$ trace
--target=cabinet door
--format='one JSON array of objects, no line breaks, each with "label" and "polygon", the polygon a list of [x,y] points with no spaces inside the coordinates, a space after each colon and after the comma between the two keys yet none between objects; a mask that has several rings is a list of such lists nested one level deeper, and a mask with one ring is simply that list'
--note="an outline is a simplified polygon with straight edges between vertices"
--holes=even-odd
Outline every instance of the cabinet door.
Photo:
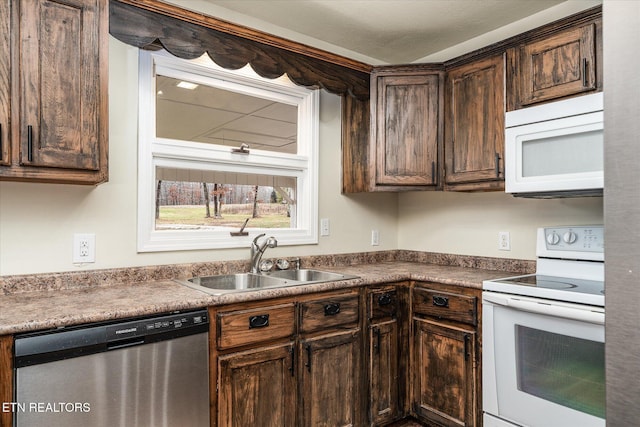
[{"label": "cabinet door", "polygon": [[596,62],[595,23],[585,26],[568,30],[536,42],[529,43],[522,48],[520,74],[522,89],[522,106],[542,101],[578,94],[583,92],[595,90],[597,86],[596,77]]},{"label": "cabinet door", "polygon": [[218,360],[218,422],[218,427],[257,426],[274,427],[295,426],[296,405],[294,348],[292,343],[286,345],[261,348],[245,352],[220,356]]},{"label": "cabinet door", "polygon": [[397,419],[400,414],[400,386],[402,382],[399,378],[399,328],[398,321],[395,319],[391,321],[372,325],[369,329],[369,371],[370,409],[371,425],[385,425]]},{"label": "cabinet door", "polygon": [[359,329],[345,332],[301,340],[301,374],[299,383],[302,409],[300,426],[321,426],[332,427],[361,425],[361,395],[360,391],[361,371],[361,335]]},{"label": "cabinet door", "polygon": [[413,411],[418,418],[428,422],[434,422],[446,426],[475,426],[477,420],[475,367],[476,351],[476,336],[473,330],[451,326],[426,319],[414,318],[412,373],[412,393]]},{"label": "cabinet door", "polygon": [[[505,180],[502,162],[504,148],[504,58],[500,55],[462,66],[448,72],[447,83],[447,119],[445,143],[445,178],[447,185],[487,181]],[[464,188],[464,190],[481,189],[483,185],[479,184],[472,188]]]},{"label": "cabinet door", "polygon": [[102,0],[29,0],[20,2],[20,85],[22,93],[20,99],[20,142],[21,148],[20,165],[85,170],[98,170],[100,166],[100,142],[102,120],[106,120],[106,109],[101,112],[103,92],[100,77],[100,59],[105,57],[100,44],[100,5],[105,5]]},{"label": "cabinet door", "polygon": [[377,78],[377,94],[376,105],[374,146],[375,154],[371,156],[375,162],[375,185],[435,186],[438,184],[439,150],[441,138],[440,113],[440,73],[431,73],[423,75],[382,76]]},{"label": "cabinet door", "polygon": [[11,79],[10,75],[11,71],[10,27],[11,17],[11,0],[0,0],[0,98],[0,165],[6,165],[10,163],[10,153],[9,149],[10,143],[10,132],[11,83]]},{"label": "cabinet door", "polygon": [[[0,336],[0,402],[12,402],[15,400],[13,394],[14,375],[13,358],[13,344],[14,340],[13,336],[6,335],[4,336]],[[0,426],[4,426],[8,427],[13,425],[12,420],[12,415],[11,411],[4,410],[0,412]]]}]

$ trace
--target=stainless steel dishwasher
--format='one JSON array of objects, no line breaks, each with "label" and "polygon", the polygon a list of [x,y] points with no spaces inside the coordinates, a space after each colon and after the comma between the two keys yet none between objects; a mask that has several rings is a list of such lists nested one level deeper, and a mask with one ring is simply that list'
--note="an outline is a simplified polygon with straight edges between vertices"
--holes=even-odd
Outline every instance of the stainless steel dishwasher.
[{"label": "stainless steel dishwasher", "polygon": [[47,426],[82,427],[102,426],[106,427],[159,426],[209,426],[208,315],[206,309],[123,321],[57,329],[52,331],[17,335],[15,341],[15,385],[14,424],[19,427]]}]

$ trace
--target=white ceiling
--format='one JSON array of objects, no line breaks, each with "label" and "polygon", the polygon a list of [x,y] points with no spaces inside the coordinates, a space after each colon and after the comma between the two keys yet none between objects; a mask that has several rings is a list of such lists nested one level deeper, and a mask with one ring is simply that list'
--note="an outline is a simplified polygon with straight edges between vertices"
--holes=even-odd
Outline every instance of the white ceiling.
[{"label": "white ceiling", "polygon": [[[494,41],[498,41],[507,37],[601,3],[601,0],[361,0],[169,0],[170,2],[226,20],[336,53],[374,65],[419,62],[436,53],[511,25],[510,34],[500,33]],[[540,16],[529,25],[521,22],[533,16]]]},{"label": "white ceiling", "polygon": [[[167,0],[180,6],[282,37],[366,62],[372,65],[417,62],[442,61],[478,48],[598,4],[599,0],[294,0]],[[296,153],[296,108],[249,96],[241,95],[202,85],[192,91],[176,87],[178,80],[158,77],[157,131],[159,136],[164,137],[238,147],[243,143],[249,144],[250,148],[291,153]],[[533,14],[537,15],[536,19],[527,18],[524,24],[522,19]],[[479,36],[492,33],[493,39]],[[476,46],[469,44],[470,39],[475,40]]]}]

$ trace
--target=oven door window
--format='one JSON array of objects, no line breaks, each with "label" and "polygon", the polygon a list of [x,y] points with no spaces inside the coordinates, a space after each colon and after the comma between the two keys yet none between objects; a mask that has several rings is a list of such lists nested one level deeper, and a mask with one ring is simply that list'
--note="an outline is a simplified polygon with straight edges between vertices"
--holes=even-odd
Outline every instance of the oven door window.
[{"label": "oven door window", "polygon": [[524,311],[497,305],[493,307],[493,343],[498,414],[493,414],[521,425],[553,427],[579,426],[584,427],[605,427],[604,354],[604,326],[596,324]]},{"label": "oven door window", "polygon": [[516,330],[516,357],[518,390],[560,405],[602,418],[605,418],[605,380],[604,343],[578,338],[517,325]]}]

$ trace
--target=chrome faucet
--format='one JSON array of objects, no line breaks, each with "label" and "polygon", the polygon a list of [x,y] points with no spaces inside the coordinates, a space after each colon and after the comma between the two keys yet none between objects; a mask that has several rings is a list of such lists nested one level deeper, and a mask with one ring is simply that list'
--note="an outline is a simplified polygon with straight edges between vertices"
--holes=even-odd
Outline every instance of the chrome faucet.
[{"label": "chrome faucet", "polygon": [[273,248],[277,247],[277,240],[272,236],[269,237],[262,242],[262,244],[258,244],[258,240],[265,235],[264,233],[255,237],[251,245],[251,273],[260,273],[259,266],[262,256],[265,251],[268,248],[266,247]]}]

